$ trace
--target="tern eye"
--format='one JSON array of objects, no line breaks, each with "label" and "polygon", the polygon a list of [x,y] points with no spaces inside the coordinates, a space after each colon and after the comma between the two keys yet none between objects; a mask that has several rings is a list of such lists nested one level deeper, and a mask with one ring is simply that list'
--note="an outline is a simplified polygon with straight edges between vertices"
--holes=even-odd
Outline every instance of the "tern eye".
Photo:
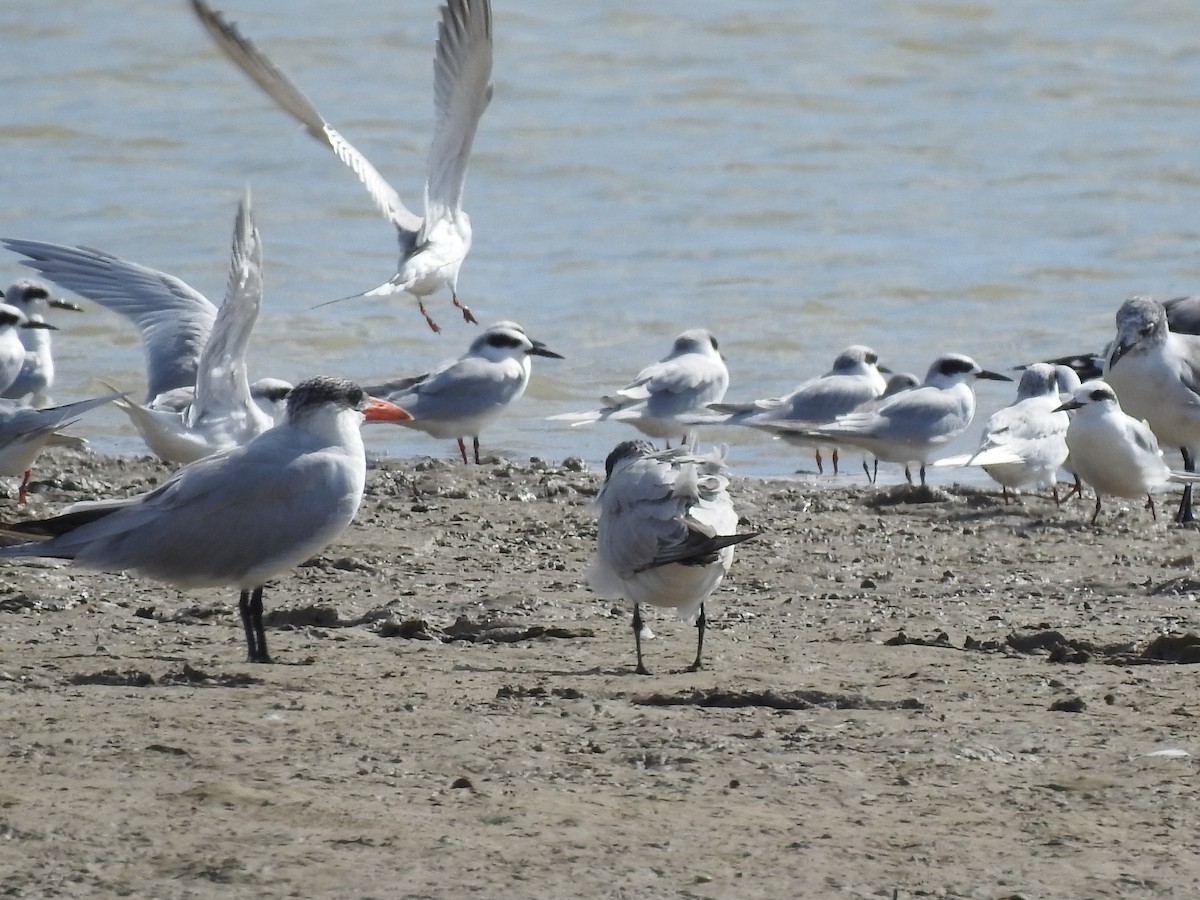
[{"label": "tern eye", "polygon": [[518,338],[512,335],[503,333],[499,333],[488,336],[487,343],[490,345],[499,348],[514,348],[522,346],[523,342]]},{"label": "tern eye", "polygon": [[360,387],[354,386],[347,391],[347,399],[352,407],[358,407],[363,404],[365,396],[364,392]]},{"label": "tern eye", "polygon": [[714,350],[719,350],[719,345],[717,339],[714,337],[710,337],[710,341],[711,345]]},{"label": "tern eye", "polygon": [[1111,395],[1107,391],[1101,390],[1094,390],[1089,394],[1089,398],[1093,401],[1101,401],[1109,399]]}]

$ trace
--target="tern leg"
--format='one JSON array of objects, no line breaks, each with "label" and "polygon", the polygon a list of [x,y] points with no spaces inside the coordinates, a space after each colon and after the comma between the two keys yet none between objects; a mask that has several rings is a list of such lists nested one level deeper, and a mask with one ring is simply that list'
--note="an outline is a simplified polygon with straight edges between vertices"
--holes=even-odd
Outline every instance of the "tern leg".
[{"label": "tern leg", "polygon": [[473,444],[474,460],[476,465],[480,465],[480,444],[478,436],[473,436]]},{"label": "tern leg", "polygon": [[823,460],[822,455],[819,449],[814,449],[814,456],[819,475],[823,475]]},{"label": "tern leg", "polygon": [[862,467],[868,479],[869,484],[875,484],[877,479],[878,458],[874,459],[874,470],[869,466],[865,457],[862,459]]},{"label": "tern leg", "polygon": [[452,291],[452,299],[453,305],[461,310],[464,320],[473,324],[479,324],[470,309],[459,301],[456,291]]},{"label": "tern leg", "polygon": [[26,469],[23,475],[23,479],[19,488],[18,495],[18,504],[23,505],[27,503],[27,489],[30,482],[32,472],[31,469]]},{"label": "tern leg", "polygon": [[636,673],[642,675],[647,675],[652,674],[644,667],[641,645],[641,632],[643,625],[639,606],[636,602],[634,605],[632,626],[635,638],[635,646],[637,658],[637,664]]},{"label": "tern leg", "polygon": [[694,672],[702,669],[702,662],[701,660],[704,636],[706,628],[706,619],[704,605],[702,602],[696,624],[698,635],[696,656],[694,662],[690,665],[688,670]]},{"label": "tern leg", "polygon": [[1094,511],[1089,524],[1095,524],[1101,508],[1101,496],[1097,490],[1096,497],[1096,502]]},{"label": "tern leg", "polygon": [[1061,507],[1061,502],[1056,482],[1052,487],[1052,497],[1057,507]]},{"label": "tern leg", "polygon": [[1146,507],[1151,511],[1152,517],[1152,521],[1157,521],[1156,507],[1153,498],[1151,494],[1147,494],[1147,500]]},{"label": "tern leg", "polygon": [[464,464],[468,464],[468,459],[464,441],[461,437],[457,439],[457,444]]},{"label": "tern leg", "polygon": [[1074,482],[1071,488],[1062,499],[1060,504],[1068,501],[1074,496],[1078,496],[1082,497],[1082,483],[1078,475],[1074,475]]},{"label": "tern leg", "polygon": [[905,466],[904,473],[907,481],[911,486],[913,483],[913,481],[909,466],[907,463]]},{"label": "tern leg", "polygon": [[420,311],[429,326],[433,332],[440,333],[441,329],[428,313],[424,304],[423,300],[419,299],[418,302]]},{"label": "tern leg", "polygon": [[[1177,524],[1189,524],[1195,522],[1195,518],[1192,508],[1192,484],[1187,484],[1184,488],[1180,506],[1175,518]],[[1181,448],[1185,472],[1192,473],[1196,471],[1194,458],[1187,448]]]},{"label": "tern leg", "polygon": [[262,593],[263,589],[260,585],[252,592],[244,590],[240,593],[239,608],[247,640],[249,662],[271,663],[272,661],[267,650],[264,627],[262,621]]},{"label": "tern leg", "polygon": [[835,476],[839,474],[839,457],[838,448],[835,447],[832,452],[831,456],[834,474]]}]

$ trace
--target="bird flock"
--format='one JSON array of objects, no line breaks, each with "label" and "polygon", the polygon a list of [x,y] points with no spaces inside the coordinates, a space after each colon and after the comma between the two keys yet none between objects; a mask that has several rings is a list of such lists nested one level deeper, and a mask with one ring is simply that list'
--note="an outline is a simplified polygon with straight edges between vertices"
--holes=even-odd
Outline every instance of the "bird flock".
[{"label": "bird flock", "polygon": [[[180,587],[235,586],[250,661],[271,662],[261,619],[264,583],[330,545],[351,522],[363,496],[367,464],[359,425],[383,421],[456,442],[463,464],[480,463],[480,433],[525,393],[534,357],[564,358],[510,320],[481,329],[461,356],[424,373],[363,386],[321,373],[293,385],[279,378],[250,379],[247,348],[263,302],[262,243],[247,190],[235,216],[226,293],[219,307],[175,276],[94,248],[6,237],[0,242],[45,281],[127,318],[140,336],[146,364],[146,394],[140,401],[119,389],[62,406],[47,405],[55,377],[49,310],[82,310],[29,277],[14,282],[0,302],[0,475],[22,477],[17,504],[25,504],[34,460],[45,446],[78,441],[61,431],[96,406],[115,403],[157,457],[181,467],[159,488],[137,497],[80,502],[55,516],[15,520],[0,531],[0,558],[50,557],[95,570],[127,570]],[[847,451],[859,451],[867,481],[875,482],[880,462],[902,465],[908,482],[926,486],[927,468],[980,467],[1001,486],[1006,503],[1012,490],[1048,491],[1058,504],[1063,474],[1095,491],[1094,524],[1104,497],[1143,498],[1155,518],[1154,492],[1172,483],[1185,486],[1176,522],[1194,522],[1191,497],[1200,447],[1200,298],[1179,298],[1163,303],[1139,295],[1119,306],[1114,339],[1104,351],[1025,366],[1013,403],[988,417],[977,451],[947,458],[936,455],[972,425],[978,379],[1012,381],[958,352],[936,356],[923,379],[886,369],[875,350],[855,343],[838,354],[829,370],[776,397],[728,401],[730,375],[714,333],[693,327],[676,336],[663,359],[645,366],[591,409],[548,417],[575,427],[625,423],[652,440],[621,440],[608,456],[598,499],[597,549],[585,580],[596,595],[632,604],[637,672],[644,674],[642,605],[672,609],[698,627],[694,669],[702,667],[706,603],[728,573],[736,545],[758,535],[739,531],[724,448],[700,452],[697,439],[741,427],[812,454],[820,475],[827,455],[835,476]],[[493,24],[490,0],[448,0],[441,9],[434,51],[434,124],[426,166],[422,215],[410,210],[376,168],[315,107],[283,70],[207,0],[187,2],[215,46],[281,109],[347,166],[398,233],[399,257],[395,273],[379,286],[339,300],[411,295],[431,332],[442,331],[426,301],[445,290],[466,324],[479,324],[457,287],[474,236],[462,201],[472,144],[493,94]],[[1159,443],[1182,453],[1183,472],[1168,467]]]}]

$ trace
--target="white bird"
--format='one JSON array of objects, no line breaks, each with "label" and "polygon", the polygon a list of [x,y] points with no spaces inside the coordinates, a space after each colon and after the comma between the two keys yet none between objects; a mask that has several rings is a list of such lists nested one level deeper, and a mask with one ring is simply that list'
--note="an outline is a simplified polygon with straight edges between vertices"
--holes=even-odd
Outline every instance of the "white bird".
[{"label": "white bird", "polygon": [[399,231],[400,259],[397,273],[382,285],[357,296],[387,296],[405,291],[417,297],[421,312],[434,332],[441,330],[425,309],[423,298],[446,287],[467,321],[476,322],[469,309],[458,301],[457,286],[458,272],[471,246],[472,234],[469,217],[461,205],[469,157],[479,122],[492,97],[492,20],[489,0],[449,0],[442,8],[434,61],[434,97],[436,120],[428,157],[423,218],[408,210],[395,190],[357,149],[330,125],[292,81],[251,42],[203,0],[191,0],[194,11],[219,48],[283,110],[301,123],[310,135],[332,150],[359,178],[377,206]]},{"label": "white bird", "polygon": [[21,339],[21,332],[27,330],[55,330],[55,326],[43,321],[30,320],[19,308],[5,303],[0,303],[0,393],[6,390],[18,379],[25,361],[26,351]]},{"label": "white bird", "polygon": [[[20,330],[19,338],[25,350],[25,358],[17,378],[0,395],[4,399],[29,399],[35,405],[44,405],[54,381],[55,374],[50,333],[52,329],[33,328]],[[46,322],[45,316],[51,308],[82,311],[78,305],[51,295],[44,286],[30,279],[20,279],[1,295],[6,303],[20,309],[29,321]]]},{"label": "white bird", "polygon": [[1100,511],[1102,494],[1135,499],[1146,496],[1148,508],[1157,519],[1151,492],[1171,482],[1189,485],[1200,479],[1200,475],[1172,472],[1164,461],[1156,437],[1146,422],[1124,412],[1112,387],[1102,380],[1090,380],[1075,390],[1073,399],[1062,404],[1059,410],[1073,411],[1066,437],[1072,465],[1080,478],[1096,491],[1096,506],[1090,521],[1094,524]]},{"label": "white bird", "polygon": [[51,281],[131,318],[141,330],[148,368],[148,402],[142,405],[128,399],[117,400],[152,451],[166,462],[188,463],[221,449],[244,443],[276,424],[255,401],[248,381],[246,353],[262,300],[262,248],[247,196],[239,206],[235,222],[226,297],[219,310],[199,293],[175,277],[92,249],[6,239],[4,245],[30,258],[25,262]]},{"label": "white bird", "polygon": [[385,398],[410,412],[413,419],[402,424],[441,439],[456,439],[464,464],[468,461],[464,437],[472,437],[475,463],[479,464],[479,433],[525,392],[530,376],[532,355],[560,359],[564,358],[540,342],[529,338],[521,326],[513,322],[501,322],[491,326],[473,340],[465,354],[423,375],[364,387],[371,395]]},{"label": "white bird", "polygon": [[240,589],[240,610],[251,662],[270,662],[262,621],[262,589],[266,581],[321,551],[340,535],[353,518],[363,495],[366,465],[359,425],[367,421],[397,421],[408,415],[395,405],[371,398],[350,382],[316,377],[297,386],[290,396],[287,421],[243,445],[183,467],[155,491],[125,499],[76,504],[59,517],[9,526],[7,532],[50,539],[0,548],[0,557],[46,557],[72,560],[83,569],[110,571],[128,570],[182,588],[230,586]]},{"label": "white bird", "polygon": [[[809,423],[813,425],[825,424],[880,397],[887,386],[880,369],[878,355],[867,346],[853,345],[842,351],[836,358],[830,371],[820,376],[803,382],[784,397],[758,400],[748,403],[711,403],[708,408],[724,415],[704,422],[742,426],[769,431],[771,424],[780,420]],[[815,460],[819,473],[823,473],[823,461],[819,443],[814,442]],[[838,447],[831,450],[834,473],[838,471]]]},{"label": "white bird", "polygon": [[925,465],[936,449],[950,442],[969,426],[974,414],[976,403],[972,384],[977,379],[1012,381],[1007,376],[984,370],[972,358],[959,354],[945,354],[934,361],[921,387],[900,392],[866,411],[849,413],[826,425],[814,427],[778,423],[774,429],[784,437],[794,436],[807,440],[823,440],[857,446],[870,452],[879,460],[905,464],[905,477],[912,482],[909,466],[919,462],[921,485],[925,485]]},{"label": "white bird", "polygon": [[1067,413],[1059,409],[1062,403],[1055,366],[1045,363],[1037,363],[1027,367],[1022,375],[1014,403],[997,411],[987,421],[978,450],[973,453],[940,459],[934,462],[934,466],[974,466],[983,468],[991,478],[1002,485],[1003,498],[1008,502],[1008,488],[1050,489],[1058,504],[1057,473],[1067,459],[1066,435],[1069,422]]},{"label": "white bird", "polygon": [[729,385],[729,375],[715,337],[706,329],[689,329],[677,337],[669,354],[660,361],[641,370],[629,385],[602,399],[604,406],[598,410],[549,416],[551,420],[571,421],[575,427],[605,420],[621,421],[631,425],[650,437],[667,440],[684,435],[699,415],[707,413],[708,405],[722,400]]},{"label": "white bird", "polygon": [[[1162,304],[1149,297],[1135,296],[1125,301],[1116,314],[1117,335],[1109,350],[1105,367],[1105,379],[1120,399],[1121,406],[1128,414],[1146,420],[1160,444],[1181,449],[1185,472],[1195,472],[1196,455],[1200,450],[1200,336],[1169,331],[1166,311]],[[1192,510],[1191,488],[1187,485],[1175,521],[1186,524],[1195,520]]]},{"label": "white bird", "polygon": [[660,452],[646,441],[623,441],[606,457],[606,478],[595,501],[600,511],[597,538],[597,551],[587,575],[589,586],[602,599],[623,599],[632,603],[638,674],[647,674],[640,647],[643,625],[639,604],[675,609],[681,618],[698,625],[697,655],[689,670],[700,670],[706,620],[704,604],[721,583],[733,562],[733,545],[757,536],[756,532],[737,534],[738,516],[728,495],[729,473],[719,452],[699,456],[689,446]]},{"label": "white bird", "polygon": [[71,424],[90,409],[121,398],[121,393],[109,395],[50,408],[36,409],[21,402],[7,399],[0,399],[0,476],[23,476],[18,493],[18,503],[24,505],[34,462],[45,447],[59,435],[59,430]]}]

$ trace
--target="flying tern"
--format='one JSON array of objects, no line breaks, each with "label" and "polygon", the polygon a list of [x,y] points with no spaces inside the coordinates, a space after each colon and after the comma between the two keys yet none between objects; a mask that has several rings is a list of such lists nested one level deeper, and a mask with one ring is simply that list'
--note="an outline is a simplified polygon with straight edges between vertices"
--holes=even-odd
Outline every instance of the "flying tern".
[{"label": "flying tern", "polygon": [[128,570],[182,588],[229,586],[240,589],[239,609],[245,632],[250,662],[271,663],[262,622],[262,586],[270,579],[324,549],[344,531],[358,509],[364,489],[366,464],[359,424],[368,421],[400,421],[408,415],[400,407],[372,398],[351,382],[318,377],[299,384],[290,395],[286,422],[241,445],[185,466],[154,491],[126,499],[75,504],[58,517],[8,526],[7,534],[44,538],[0,549],[0,557],[46,557],[72,560],[81,568],[106,571]]},{"label": "flying tern", "polygon": [[446,287],[467,321],[476,322],[468,307],[460,303],[457,293],[458,273],[472,243],[470,219],[461,204],[469,159],[478,124],[492,97],[492,20],[489,0],[447,0],[441,11],[434,61],[434,98],[436,119],[427,164],[424,217],[411,212],[371,163],[330,124],[284,72],[204,0],[191,0],[194,12],[222,52],[313,137],[333,151],[358,177],[379,209],[398,228],[400,257],[397,273],[384,284],[356,296],[386,296],[402,292],[414,295],[431,330],[441,330],[426,310],[423,298]]},{"label": "flying tern", "polygon": [[641,604],[675,609],[683,620],[697,623],[697,652],[690,671],[700,670],[706,621],[704,604],[721,583],[733,562],[733,545],[757,536],[756,532],[736,534],[738,518],[728,494],[729,474],[720,453],[697,455],[690,447],[659,451],[646,441],[623,441],[606,457],[606,477],[595,502],[600,512],[597,537],[597,551],[587,576],[591,590],[603,599],[623,599],[633,604],[633,623],[638,674],[649,674],[643,663]]},{"label": "flying tern", "polygon": [[576,426],[607,420],[626,422],[650,437],[667,440],[684,435],[697,417],[708,413],[707,405],[722,401],[729,384],[729,375],[715,337],[706,329],[690,329],[680,334],[675,340],[669,354],[660,361],[641,370],[629,385],[602,399],[603,407],[585,412],[556,414],[549,419],[571,421]]},{"label": "flying tern", "polygon": [[547,348],[542,342],[530,339],[521,326],[513,322],[501,322],[491,326],[473,340],[464,355],[423,375],[365,387],[369,394],[386,398],[409,411],[414,418],[402,424],[442,439],[455,438],[464,463],[468,461],[464,438],[472,437],[475,463],[479,464],[479,433],[524,393],[530,377],[532,355],[561,359],[561,355]]}]

